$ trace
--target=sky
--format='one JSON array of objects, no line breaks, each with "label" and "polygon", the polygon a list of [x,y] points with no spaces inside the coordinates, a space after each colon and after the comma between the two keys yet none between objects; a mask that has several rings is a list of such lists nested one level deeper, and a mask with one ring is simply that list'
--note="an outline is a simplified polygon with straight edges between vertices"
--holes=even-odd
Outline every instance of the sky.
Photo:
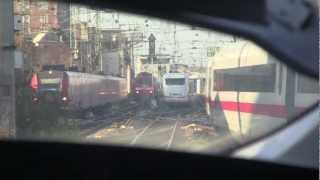
[{"label": "sky", "polygon": [[168,54],[172,56],[172,62],[186,64],[192,66],[207,66],[207,51],[208,47],[220,46],[226,43],[232,42],[233,38],[234,37],[198,28],[192,29],[190,25],[185,25],[149,17],[132,14],[123,13],[116,11],[108,12],[91,10],[85,7],[83,8],[73,8],[72,13],[72,20],[75,21],[87,22],[89,27],[92,26],[104,29],[121,29],[130,32],[138,31],[143,33],[144,37],[143,41],[136,45],[135,44],[134,53],[136,55],[144,55],[148,54],[148,44],[147,39],[152,32],[156,38],[156,54]]}]

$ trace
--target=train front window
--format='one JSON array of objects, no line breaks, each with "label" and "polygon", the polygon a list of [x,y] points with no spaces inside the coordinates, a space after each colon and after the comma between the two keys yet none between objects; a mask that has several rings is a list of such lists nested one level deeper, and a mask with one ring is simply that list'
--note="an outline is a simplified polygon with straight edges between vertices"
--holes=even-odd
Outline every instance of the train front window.
[{"label": "train front window", "polygon": [[152,83],[152,79],[149,75],[149,78],[148,76],[146,77],[139,78],[135,81],[137,85],[151,85]]},{"label": "train front window", "polygon": [[[59,1],[43,1],[42,5],[49,8],[40,8],[29,0],[13,0],[15,16],[22,17],[23,27],[14,32],[16,48],[15,52],[15,93],[7,91],[7,87],[0,84],[0,137],[6,138],[51,140],[86,143],[90,142],[202,153],[212,153],[215,148],[222,149],[242,143],[286,125],[296,116],[317,102],[319,88],[316,79],[308,78],[283,64],[267,51],[250,41],[237,36],[219,33],[211,30],[171,21],[127,13],[112,9],[94,9],[76,4],[66,4]],[[16,119],[9,121],[8,112],[2,112],[10,107],[5,100],[11,94],[15,94]],[[7,72],[0,65],[0,72]]]},{"label": "train front window", "polygon": [[185,83],[185,79],[183,78],[168,78],[165,80],[167,86],[168,85],[184,85]]},{"label": "train front window", "polygon": [[39,87],[42,89],[51,89],[58,90],[59,86],[59,84],[51,83],[47,83],[49,84],[43,84]]}]

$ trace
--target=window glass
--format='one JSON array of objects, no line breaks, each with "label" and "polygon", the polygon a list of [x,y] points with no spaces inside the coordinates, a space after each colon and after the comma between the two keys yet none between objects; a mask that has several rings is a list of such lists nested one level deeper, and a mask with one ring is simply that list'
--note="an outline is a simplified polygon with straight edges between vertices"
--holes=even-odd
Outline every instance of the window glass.
[{"label": "window glass", "polygon": [[168,78],[165,80],[167,86],[168,85],[184,85],[185,83],[185,79],[183,78]]},{"label": "window glass", "polygon": [[[67,4],[57,1],[12,0],[15,7],[14,15],[22,16],[23,28],[14,32],[15,54],[9,57],[2,58],[3,49],[0,49],[1,58],[10,62],[15,62],[14,76],[8,76],[12,69],[0,65],[0,138],[7,138],[87,143],[92,142],[149,148],[185,151],[199,153],[213,153],[212,149],[223,149],[243,143],[272,131],[277,128],[287,125],[293,117],[303,112],[318,101],[318,93],[319,89],[317,79],[310,79],[281,63],[273,55],[253,42],[239,37],[185,24],[141,15],[126,13],[112,9],[93,8],[76,4]],[[16,118],[9,118],[13,115],[9,107],[16,107]],[[10,86],[10,82],[15,82],[15,88]],[[2,31],[7,26],[0,26]],[[16,100],[10,102],[10,97]]]},{"label": "window glass", "polygon": [[151,85],[152,83],[152,74],[151,74],[141,73],[143,74],[139,74],[136,78],[136,81],[135,81],[137,85]]},{"label": "window glass", "polygon": [[48,10],[49,3],[45,1],[39,1],[37,4],[38,8],[42,10]]},{"label": "window glass", "polygon": [[315,81],[311,79],[304,76],[300,76],[296,77],[298,78],[298,92],[301,93],[315,94],[319,93],[319,86],[318,84],[314,82]]},{"label": "window glass", "polygon": [[246,67],[230,68],[232,69],[215,70],[214,75],[215,83],[214,90],[221,91],[230,91],[253,92],[273,92],[275,87],[275,68],[275,64],[270,64],[266,65],[261,65]]},{"label": "window glass", "polygon": [[142,78],[137,80],[136,83],[139,84],[143,85],[144,83],[146,85],[151,84],[152,80],[151,77],[144,77]]}]

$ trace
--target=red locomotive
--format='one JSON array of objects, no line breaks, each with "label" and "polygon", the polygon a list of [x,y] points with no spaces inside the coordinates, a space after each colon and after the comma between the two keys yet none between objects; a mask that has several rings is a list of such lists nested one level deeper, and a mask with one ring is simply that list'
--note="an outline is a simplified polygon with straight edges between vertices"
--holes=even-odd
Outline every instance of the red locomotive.
[{"label": "red locomotive", "polygon": [[155,77],[150,73],[146,72],[140,72],[136,77],[134,83],[134,94],[138,97],[156,97],[158,94],[159,84]]}]

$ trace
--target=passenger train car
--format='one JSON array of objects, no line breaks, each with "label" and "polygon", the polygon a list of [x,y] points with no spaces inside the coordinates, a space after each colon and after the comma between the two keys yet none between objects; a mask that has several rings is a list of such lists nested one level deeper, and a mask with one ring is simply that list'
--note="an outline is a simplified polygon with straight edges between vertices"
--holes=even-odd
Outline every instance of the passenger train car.
[{"label": "passenger train car", "polygon": [[117,77],[91,74],[86,73],[70,72],[64,72],[61,85],[61,100],[65,102],[64,105],[67,109],[74,110],[81,109],[85,109],[96,106],[119,101],[127,97],[127,84],[126,79]]},{"label": "passenger train car", "polygon": [[288,122],[288,119],[312,104],[318,97],[319,90],[316,83],[305,77],[300,76],[274,59],[271,55],[250,42],[246,41],[242,41],[233,43],[220,49],[208,62],[207,80],[206,87],[206,109],[212,120],[213,124],[216,128],[230,133],[236,137],[246,137],[255,136],[259,133],[262,134],[272,129]]},{"label": "passenger train car", "polygon": [[86,73],[73,72],[63,71],[45,71],[34,74],[31,81],[31,86],[33,90],[34,94],[34,98],[37,102],[44,103],[58,103],[61,108],[68,110],[78,110],[85,109],[105,104],[119,101],[127,97],[127,88],[126,79],[117,77],[90,74]]},{"label": "passenger train car", "polygon": [[168,74],[164,74],[163,79],[162,86],[163,96],[163,100],[166,102],[176,102],[185,103],[189,101],[189,80],[187,75],[183,73],[166,73]]}]

